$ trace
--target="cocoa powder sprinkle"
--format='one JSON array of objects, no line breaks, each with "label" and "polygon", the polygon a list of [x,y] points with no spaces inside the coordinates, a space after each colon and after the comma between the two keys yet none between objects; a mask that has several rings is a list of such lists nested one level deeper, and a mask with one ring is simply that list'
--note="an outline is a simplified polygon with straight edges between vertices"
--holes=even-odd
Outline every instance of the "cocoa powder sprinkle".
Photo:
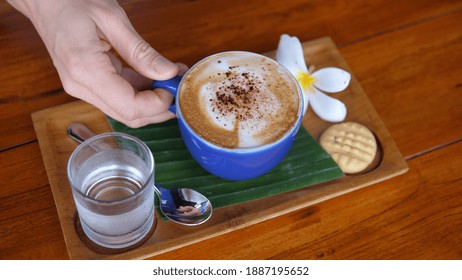
[{"label": "cocoa powder sprinkle", "polygon": [[[253,76],[253,74],[248,72],[238,73],[230,70],[236,67],[234,66],[229,66],[230,71],[224,73],[228,78],[227,80],[222,82],[215,94],[216,98],[214,100],[210,100],[212,103],[212,108],[214,112],[217,111],[222,115],[231,114],[235,114],[237,120],[242,121],[256,117],[254,114],[255,110],[253,104],[257,102],[257,98],[253,95],[260,93],[256,82],[257,78]],[[261,85],[261,81],[257,83]]]}]

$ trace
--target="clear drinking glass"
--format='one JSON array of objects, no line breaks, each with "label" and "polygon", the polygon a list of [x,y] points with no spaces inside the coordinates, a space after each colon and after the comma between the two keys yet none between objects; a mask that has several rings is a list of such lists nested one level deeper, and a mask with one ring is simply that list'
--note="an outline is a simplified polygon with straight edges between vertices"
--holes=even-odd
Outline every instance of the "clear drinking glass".
[{"label": "clear drinking glass", "polygon": [[147,145],[135,137],[122,133],[113,132],[97,135],[87,140],[78,146],[69,159],[67,171],[82,228],[89,239],[100,246],[117,249],[124,248],[137,244],[149,233],[154,221],[154,159]]}]

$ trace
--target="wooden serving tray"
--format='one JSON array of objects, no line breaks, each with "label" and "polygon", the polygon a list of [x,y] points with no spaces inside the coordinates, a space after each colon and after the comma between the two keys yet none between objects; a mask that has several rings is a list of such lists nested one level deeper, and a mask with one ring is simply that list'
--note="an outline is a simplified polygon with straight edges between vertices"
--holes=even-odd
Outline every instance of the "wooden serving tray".
[{"label": "wooden serving tray", "polygon": [[[105,252],[97,253],[85,245],[75,228],[76,210],[66,172],[67,161],[77,144],[66,135],[66,127],[73,122],[81,122],[86,124],[97,133],[111,131],[104,115],[98,109],[81,101],[70,103],[33,113],[32,117],[56,205],[70,259],[141,259],[159,254],[235,230],[303,208],[308,206],[379,182],[406,172],[409,168],[357,80],[352,73],[351,83],[346,91],[333,95],[345,103],[348,110],[347,121],[354,121],[369,127],[376,136],[379,143],[379,152],[375,161],[367,171],[357,175],[350,175],[321,184],[265,198],[217,209],[208,223],[195,227],[187,227],[157,219],[157,227],[152,237],[143,245],[130,251],[114,254]],[[331,39],[327,37],[303,43],[304,52],[307,63],[318,68],[333,66],[341,68],[351,73],[345,61]],[[332,124],[321,120],[309,109],[303,121],[305,127],[315,139]],[[276,52],[271,52],[264,54],[273,58]]]}]

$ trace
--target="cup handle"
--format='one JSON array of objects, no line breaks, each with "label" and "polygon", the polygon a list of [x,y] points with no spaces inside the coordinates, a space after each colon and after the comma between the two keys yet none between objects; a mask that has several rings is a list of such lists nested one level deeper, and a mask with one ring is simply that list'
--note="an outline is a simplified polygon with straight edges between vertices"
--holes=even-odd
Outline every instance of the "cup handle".
[{"label": "cup handle", "polygon": [[167,90],[174,96],[174,99],[171,106],[169,107],[169,111],[175,114],[176,114],[176,105],[175,101],[180,83],[182,78],[181,76],[176,76],[172,78],[167,80],[159,81],[153,81],[151,87],[151,89],[160,88]]}]

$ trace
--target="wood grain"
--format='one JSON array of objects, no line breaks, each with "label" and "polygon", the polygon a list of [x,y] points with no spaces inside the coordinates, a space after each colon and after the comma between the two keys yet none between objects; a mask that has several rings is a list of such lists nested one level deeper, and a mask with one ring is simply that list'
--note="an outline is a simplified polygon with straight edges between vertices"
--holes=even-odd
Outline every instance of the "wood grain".
[{"label": "wood grain", "polygon": [[[462,162],[459,157],[462,152],[462,141],[437,151],[409,160],[410,170],[405,174],[369,187],[332,199],[250,227],[170,252],[156,256],[155,259],[190,259],[192,251],[196,259],[333,259],[462,259],[462,253],[462,172]],[[440,164],[443,159],[445,164]]]},{"label": "wood grain", "polygon": [[[222,50],[234,48],[263,52],[274,49],[281,33],[296,35],[303,41],[323,36],[332,37],[402,152],[408,159],[410,171],[400,177],[239,230],[155,257],[170,259],[292,258],[331,259],[461,259],[460,206],[462,202],[460,195],[460,132],[461,74],[460,22],[461,0],[359,1],[338,0],[250,1],[237,0],[232,7],[225,0],[173,1],[120,0],[135,27],[144,38],[169,58],[191,64],[205,55]],[[9,6],[5,1],[0,1],[0,83],[0,217],[0,259],[55,259],[68,258],[62,232],[30,116],[32,112],[72,101],[63,91],[56,72],[43,44],[28,20]]]},{"label": "wood grain", "polygon": [[[68,183],[65,166],[69,157],[76,145],[66,135],[66,129],[69,124],[76,121],[91,125],[94,132],[104,132],[109,131],[109,127],[102,114],[95,108],[82,102],[75,102],[43,110],[33,114],[33,121],[39,141],[51,187],[60,219],[70,258],[80,259],[133,258],[145,258],[232,231],[247,227],[253,224],[294,211],[321,201],[359,189],[403,173],[407,170],[407,166],[398,150],[366,96],[358,82],[353,76],[348,89],[345,93],[339,94],[339,98],[346,103],[350,109],[348,119],[362,123],[373,131],[380,142],[383,150],[382,161],[376,169],[364,174],[348,176],[299,190],[231,206],[215,210],[213,218],[206,224],[193,228],[182,228],[177,225],[168,222],[158,221],[156,232],[153,237],[142,246],[132,251],[115,255],[105,254],[97,254],[86,247],[81,241],[74,228],[76,208],[72,201],[71,189]],[[303,43],[305,57],[314,57],[320,66],[337,66],[348,70],[348,66],[329,37]],[[309,111],[302,122],[315,138],[329,125],[317,118]],[[266,54],[272,56],[274,52]]]},{"label": "wood grain", "polygon": [[365,41],[358,46],[354,45],[347,46],[341,50],[347,61],[351,62],[351,69],[355,73],[374,104],[377,104],[377,110],[404,155],[408,157],[413,156],[421,152],[462,138],[462,64],[453,62],[462,60],[462,11],[458,11],[449,15],[437,18],[431,22],[427,22]]},{"label": "wood grain", "polygon": [[47,179],[42,157],[38,143],[37,142],[18,148],[0,153],[0,187],[0,259],[59,259],[68,257],[52,193]]},{"label": "wood grain", "polygon": [[[190,65],[210,54],[225,50],[241,49],[257,52],[266,52],[275,48],[281,34],[286,33],[297,36],[303,41],[325,36],[331,36],[338,46],[348,45],[376,35],[386,33],[461,9],[462,2],[455,0],[438,1],[424,0],[414,0],[405,2],[380,0],[360,1],[337,0],[328,2],[320,0],[299,0],[280,3],[280,1],[234,1],[232,7],[226,0],[198,1],[125,0],[119,2],[125,9],[134,26],[144,39],[171,60],[184,62]],[[64,93],[56,71],[45,47],[29,20],[9,6],[5,1],[0,6],[0,55],[3,67],[0,68],[0,123],[4,124],[0,128],[0,150],[21,143],[35,139],[30,114],[41,109],[69,102],[74,99]],[[13,130],[17,133],[5,133]]]}]

